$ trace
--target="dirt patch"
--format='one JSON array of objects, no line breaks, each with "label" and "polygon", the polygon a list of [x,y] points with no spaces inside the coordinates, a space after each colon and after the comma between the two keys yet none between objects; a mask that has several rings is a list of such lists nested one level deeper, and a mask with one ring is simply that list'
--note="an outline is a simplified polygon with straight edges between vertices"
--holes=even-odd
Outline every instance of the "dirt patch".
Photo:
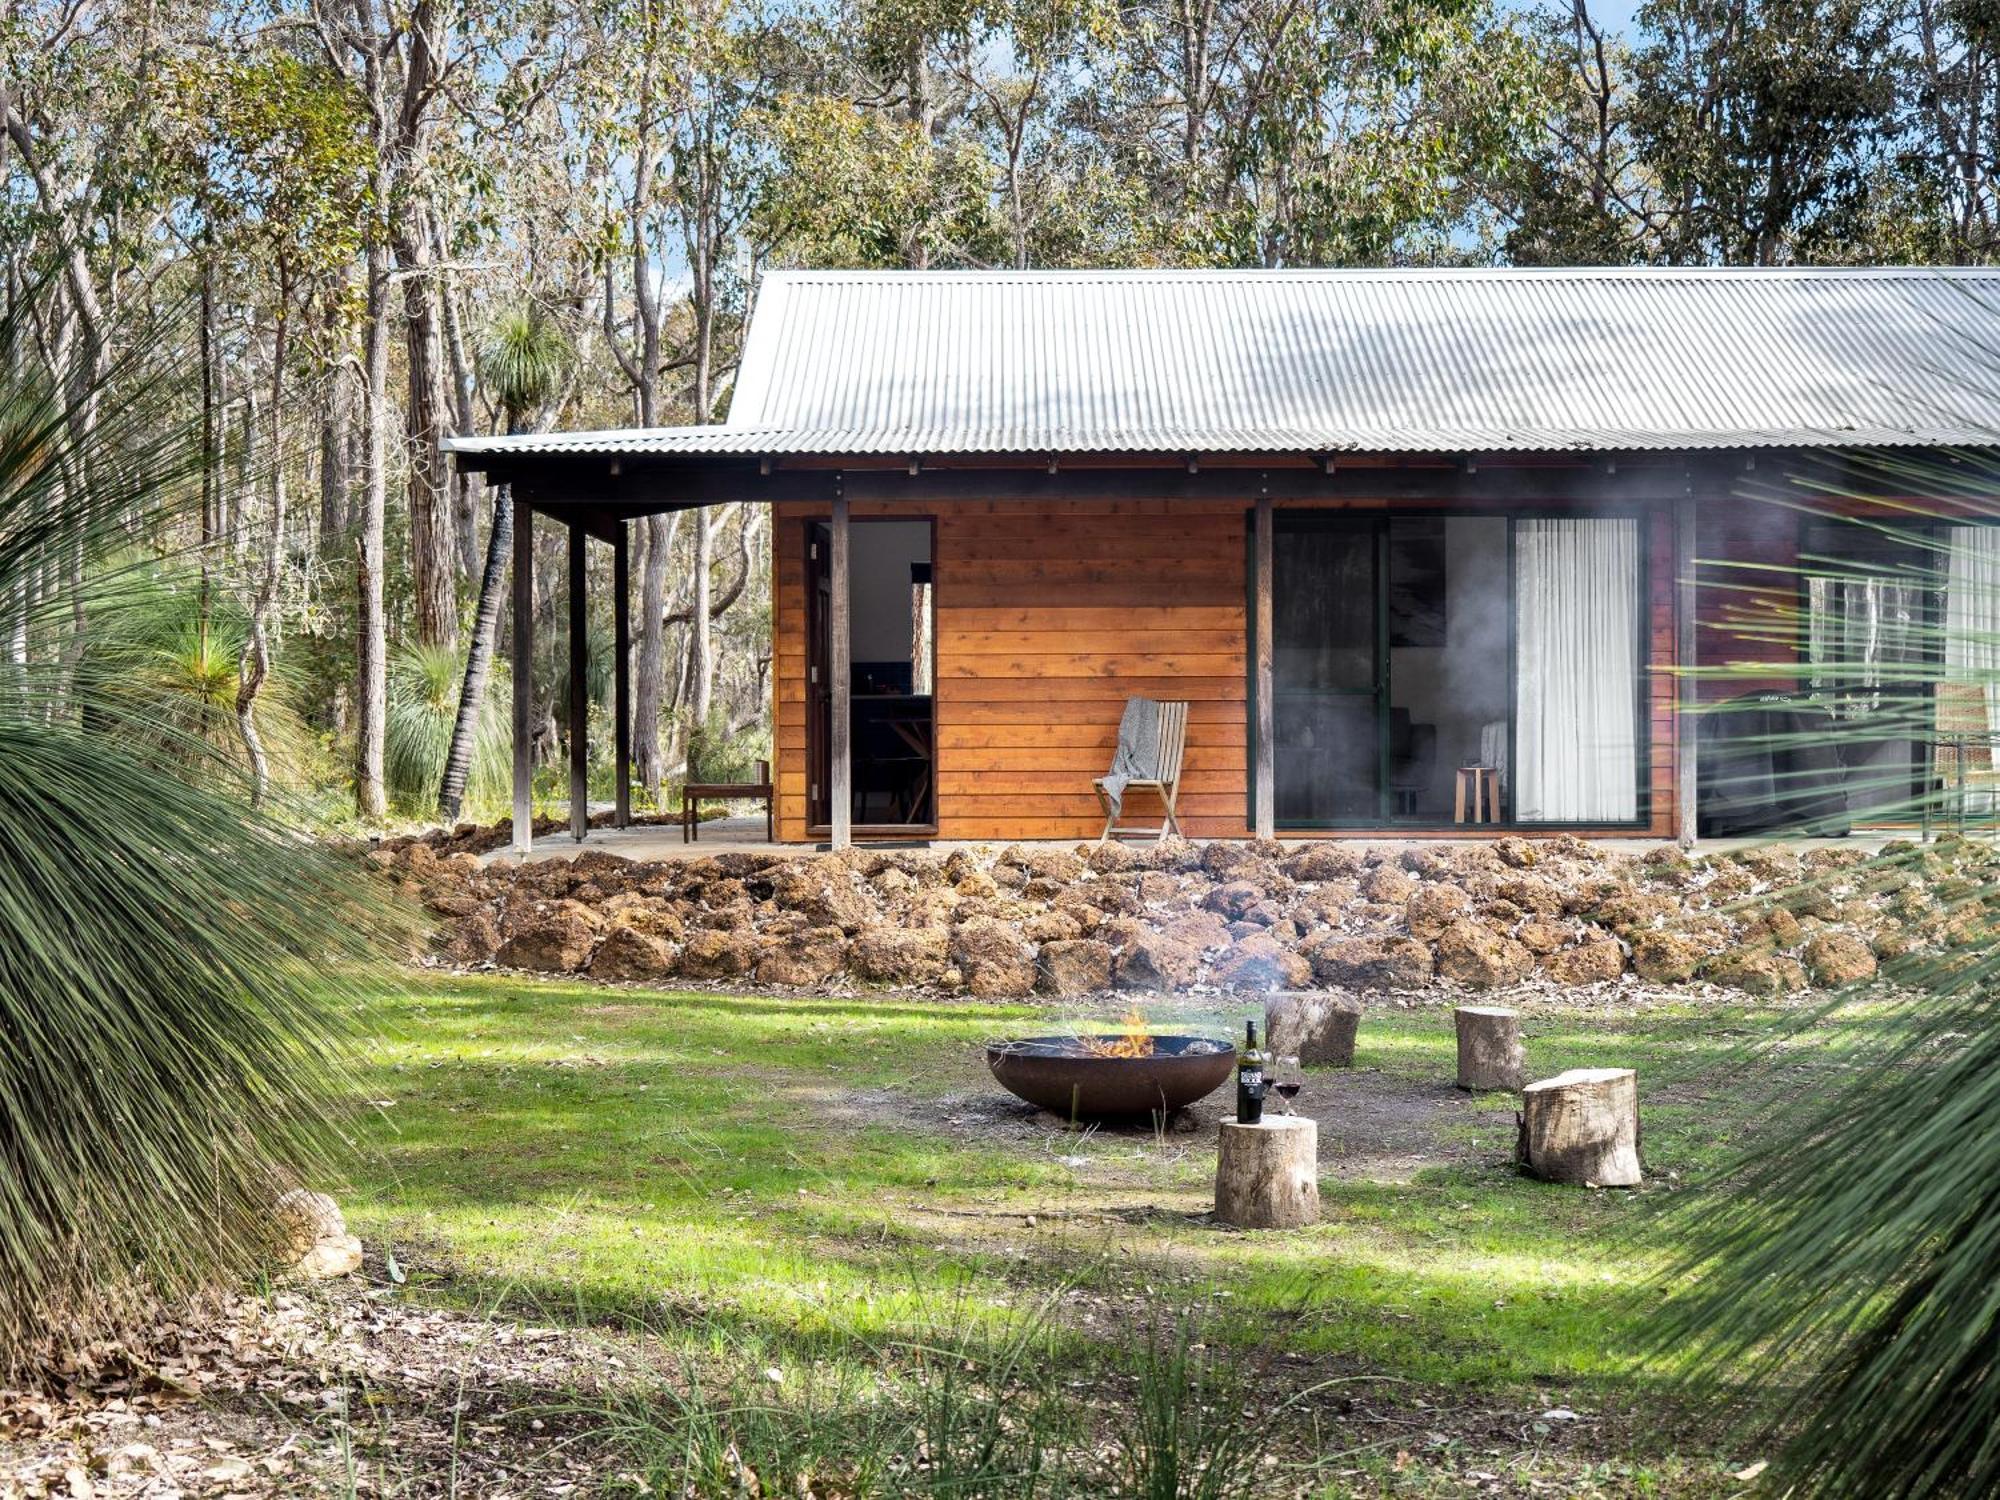
[{"label": "dirt patch", "polygon": [[[1479,1108],[1469,1096],[1448,1084],[1421,1082],[1373,1069],[1315,1071],[1296,1103],[1296,1112],[1318,1122],[1322,1175],[1336,1179],[1388,1183],[1403,1182],[1426,1167],[1480,1159],[1506,1160],[1512,1144],[1512,1120],[1506,1112]],[[815,1094],[811,1104],[830,1122],[851,1126],[880,1126],[941,1137],[957,1143],[990,1143],[1062,1158],[1082,1135],[1126,1143],[1165,1160],[1184,1158],[1194,1144],[1211,1142],[1219,1122],[1234,1110],[1231,1085],[1160,1122],[1136,1120],[1076,1124],[1020,1100],[993,1085],[936,1096],[902,1089],[830,1090]]]}]

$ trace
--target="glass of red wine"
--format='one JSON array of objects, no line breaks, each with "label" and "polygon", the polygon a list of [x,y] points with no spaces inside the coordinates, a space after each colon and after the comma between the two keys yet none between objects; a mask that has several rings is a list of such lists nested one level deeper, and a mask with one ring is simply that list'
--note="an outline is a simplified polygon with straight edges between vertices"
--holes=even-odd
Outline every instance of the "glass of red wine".
[{"label": "glass of red wine", "polygon": [[1290,1115],[1295,1113],[1293,1105],[1305,1082],[1301,1059],[1295,1055],[1277,1057],[1274,1062],[1273,1087],[1284,1101],[1286,1114]]}]

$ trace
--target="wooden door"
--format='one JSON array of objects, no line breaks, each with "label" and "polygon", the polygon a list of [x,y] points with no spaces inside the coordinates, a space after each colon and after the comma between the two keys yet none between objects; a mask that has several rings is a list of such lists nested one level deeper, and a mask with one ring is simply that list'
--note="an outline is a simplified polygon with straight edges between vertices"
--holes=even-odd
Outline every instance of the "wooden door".
[{"label": "wooden door", "polygon": [[831,697],[830,664],[831,549],[830,525],[823,521],[809,521],[805,524],[807,601],[807,823],[813,828],[830,824],[830,759]]}]

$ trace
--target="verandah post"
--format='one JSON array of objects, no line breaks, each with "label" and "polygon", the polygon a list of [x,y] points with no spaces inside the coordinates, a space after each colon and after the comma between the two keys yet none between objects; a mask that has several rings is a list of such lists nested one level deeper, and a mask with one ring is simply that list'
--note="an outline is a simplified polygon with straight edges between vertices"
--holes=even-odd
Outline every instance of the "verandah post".
[{"label": "verandah post", "polygon": [[534,617],[533,594],[533,509],[517,496],[514,520],[512,572],[513,602],[512,664],[513,720],[513,850],[524,855],[532,849],[532,674]]},{"label": "verandah post", "polygon": [[569,656],[568,722],[570,758],[570,797],[572,837],[578,842],[584,841],[588,827],[588,787],[586,534],[580,521],[570,521],[568,534]]},{"label": "verandah post", "polygon": [[1273,547],[1273,503],[1268,493],[1257,498],[1254,514],[1254,663],[1256,695],[1256,745],[1254,775],[1254,835],[1260,839],[1273,838],[1275,828],[1273,668],[1273,636],[1274,615],[1272,589]]},{"label": "verandah post", "polygon": [[829,568],[829,678],[830,724],[829,728],[830,842],[835,850],[851,844],[851,779],[850,738],[851,702],[849,566],[849,506],[844,491],[837,489],[832,501]]},{"label": "verandah post", "polygon": [[631,824],[630,774],[631,746],[629,559],[630,522],[617,521],[613,545],[614,664],[614,739],[615,825],[621,829]]},{"label": "verandah post", "polygon": [[1698,826],[1698,779],[1695,708],[1697,684],[1688,674],[1695,667],[1698,648],[1696,557],[1697,544],[1695,498],[1690,492],[1675,501],[1676,631],[1675,724],[1676,830],[1679,846],[1690,849],[1696,841]]}]

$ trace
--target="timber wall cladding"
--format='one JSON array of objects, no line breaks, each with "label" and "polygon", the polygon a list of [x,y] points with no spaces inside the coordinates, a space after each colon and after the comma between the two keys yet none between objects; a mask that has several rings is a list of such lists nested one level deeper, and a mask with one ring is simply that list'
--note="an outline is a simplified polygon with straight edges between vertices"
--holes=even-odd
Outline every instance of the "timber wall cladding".
[{"label": "timber wall cladding", "polygon": [[[1246,816],[1245,505],[1133,500],[1042,505],[996,502],[853,505],[852,516],[936,517],[935,555],[939,837],[960,839],[1095,838],[1103,823],[1090,783],[1110,765],[1125,699],[1134,694],[1190,702],[1179,810],[1192,836],[1241,836]],[[804,523],[825,507],[781,504],[774,530],[778,837],[806,838]],[[1158,802],[1137,792],[1129,805],[1133,817],[1147,818]]]},{"label": "timber wall cladding", "polygon": [[[1180,806],[1190,836],[1242,837],[1247,831],[1246,502],[1112,501],[1049,504],[951,501],[934,505],[855,502],[852,516],[936,519],[937,717],[940,746],[939,837],[963,839],[1094,838],[1103,822],[1089,783],[1110,765],[1124,699],[1133,694],[1190,701],[1190,718]],[[781,841],[806,840],[806,711],[805,520],[826,517],[826,506],[781,502],[773,531],[777,833]],[[1649,832],[1662,838],[1674,834],[1676,750],[1673,530],[1671,512],[1662,508],[1647,516],[1647,695]],[[1157,804],[1137,793],[1131,811],[1141,817]]]}]

